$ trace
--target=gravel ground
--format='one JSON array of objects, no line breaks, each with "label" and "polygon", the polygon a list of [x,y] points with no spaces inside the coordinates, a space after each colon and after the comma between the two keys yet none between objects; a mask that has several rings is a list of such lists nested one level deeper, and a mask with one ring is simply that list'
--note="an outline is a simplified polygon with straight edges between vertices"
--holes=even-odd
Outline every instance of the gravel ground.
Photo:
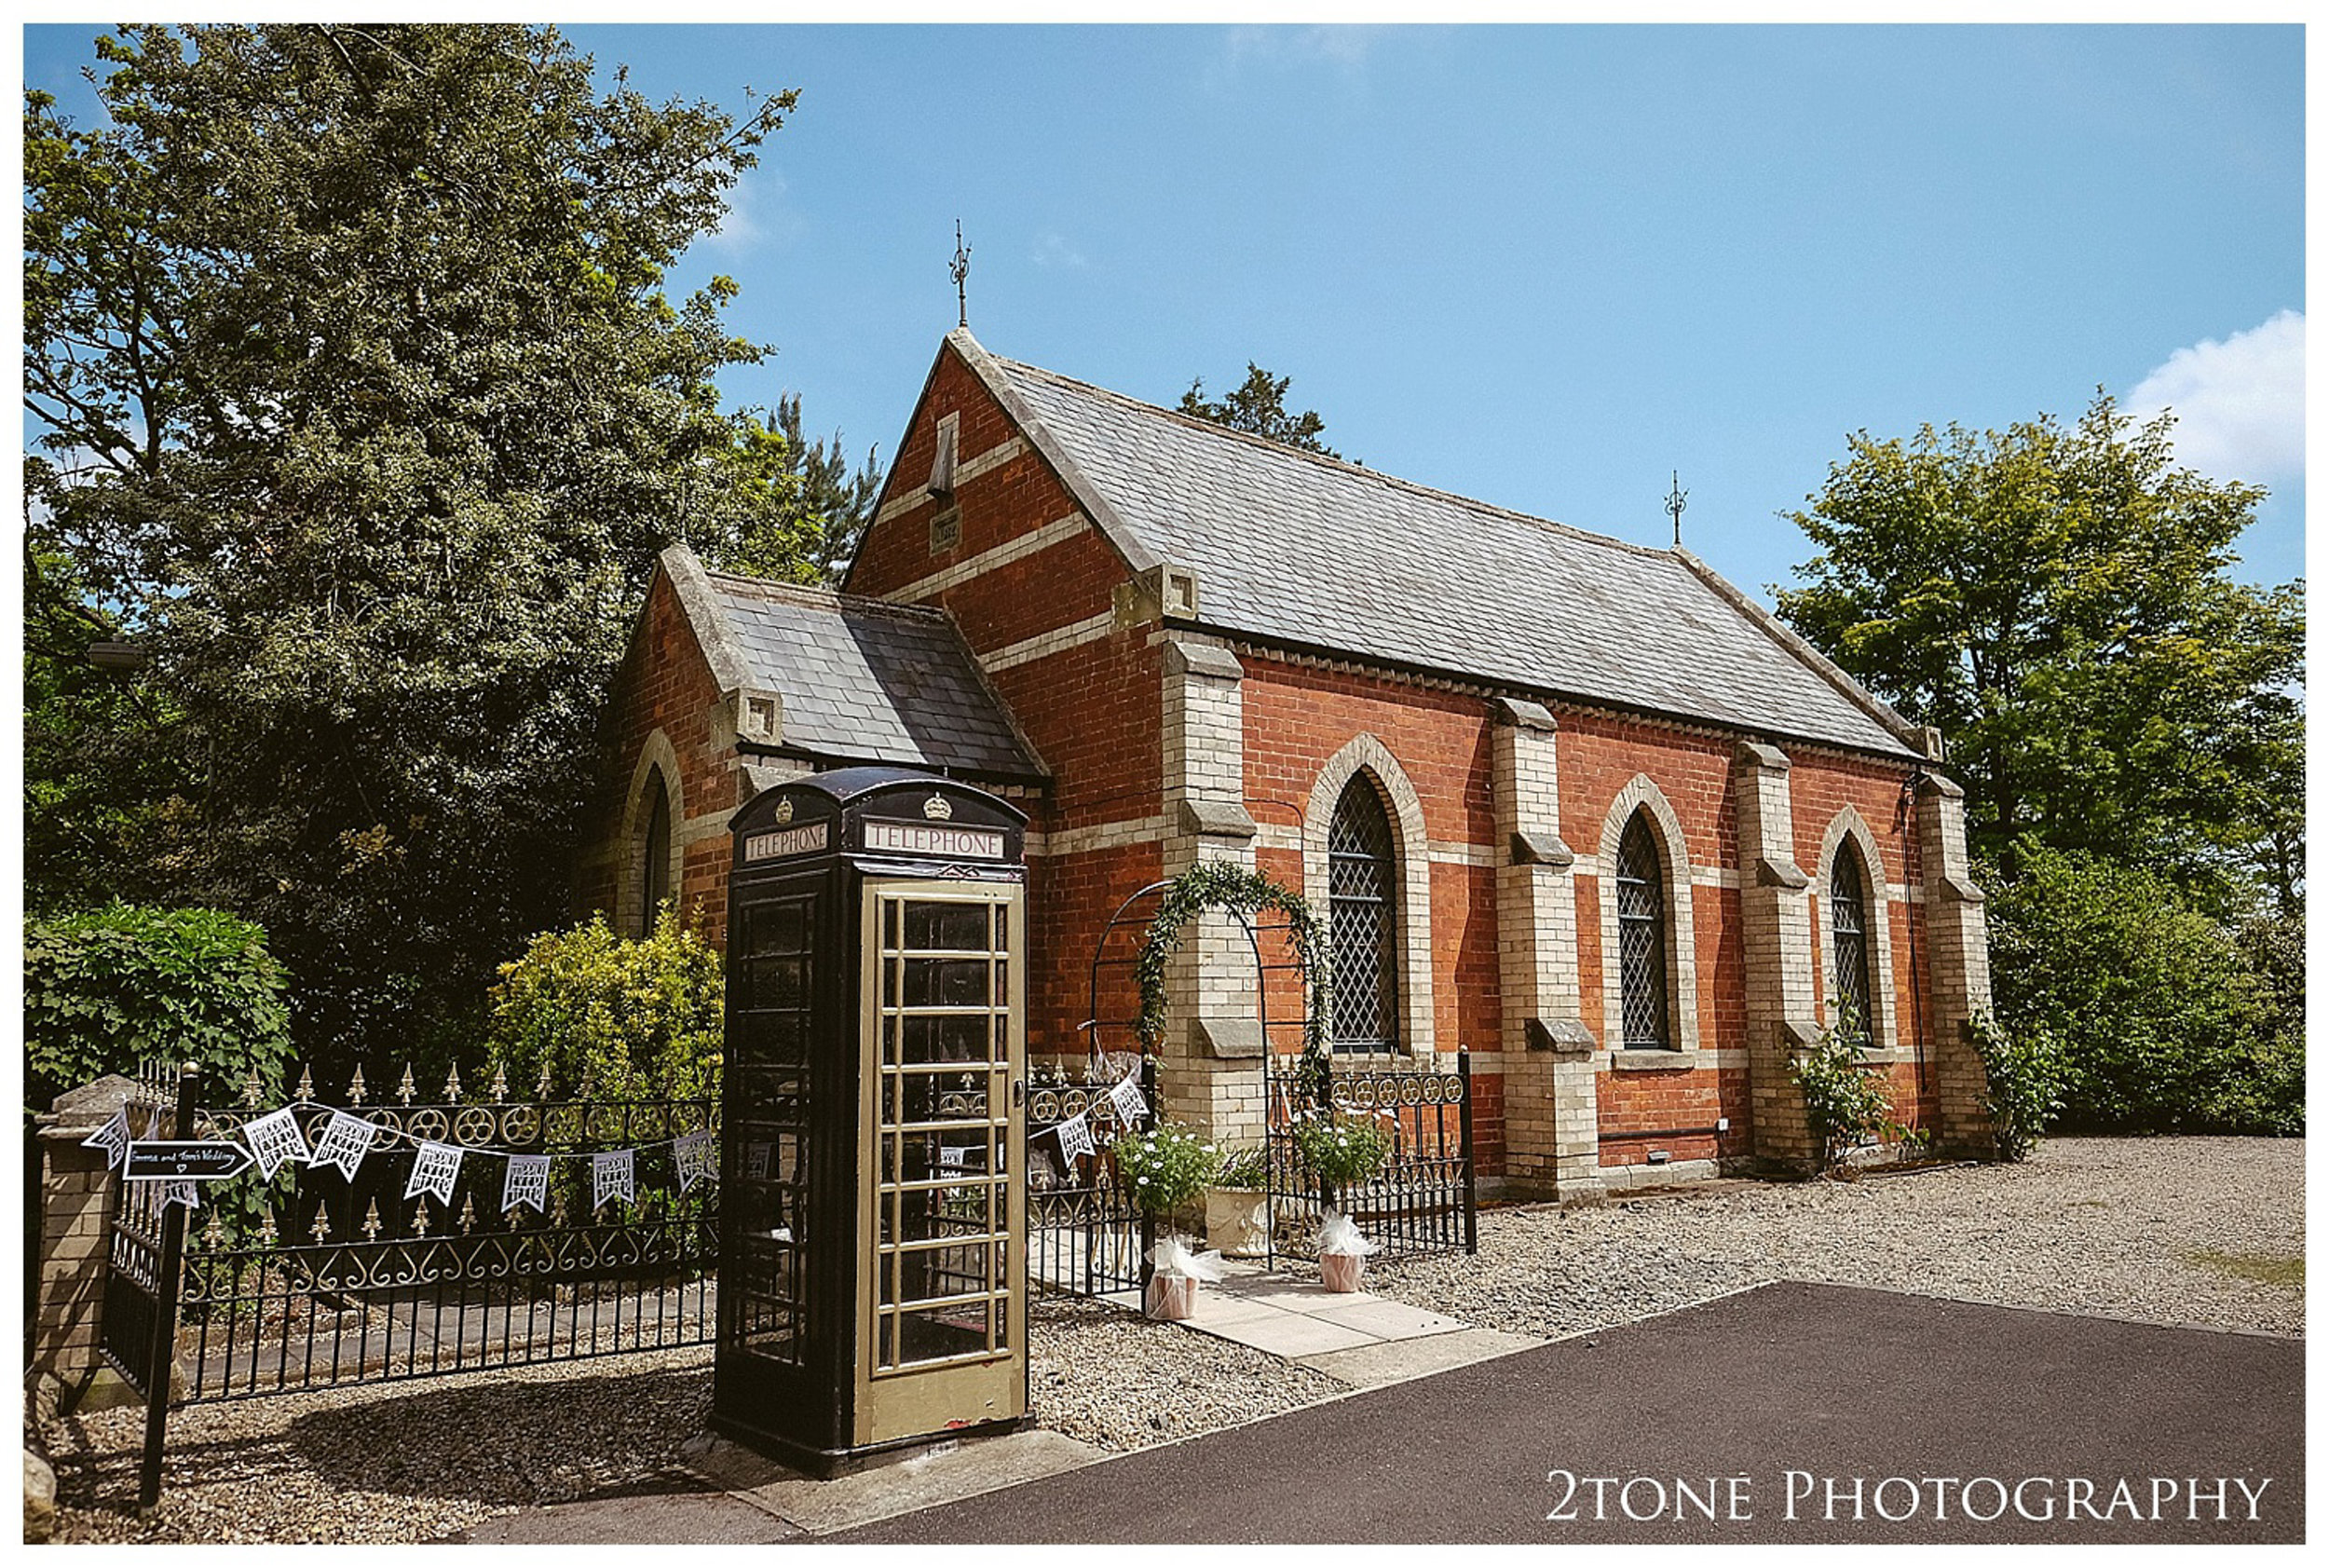
[{"label": "gravel ground", "polygon": [[1044,1304],[1031,1336],[1030,1392],[1042,1425],[1109,1449],[1125,1452],[1303,1407],[1345,1387],[1325,1375],[1246,1347],[1089,1302],[1064,1301]]},{"label": "gravel ground", "polygon": [[162,1503],[154,1520],[141,1526],[134,1512],[144,1412],[128,1408],[51,1422],[45,1430],[59,1482],[58,1541],[394,1543],[433,1540],[517,1507],[568,1500],[640,1482],[675,1466],[680,1445],[701,1432],[711,1396],[710,1352],[698,1348],[187,1407],[171,1413]]},{"label": "gravel ground", "polygon": [[1485,1327],[1551,1336],[1609,1325],[1777,1278],[1848,1284],[2013,1306],[2089,1313],[2167,1324],[2304,1333],[2303,1287],[2256,1282],[2198,1260],[2204,1254],[2285,1259],[2303,1255],[2304,1141],[2221,1139],[2050,1139],[2025,1165],[1944,1169],[1843,1181],[1726,1186],[1715,1191],[1574,1209],[1528,1208],[1483,1213],[1477,1258],[1457,1255],[1369,1265],[1367,1288]]},{"label": "gravel ground", "polygon": [[[44,1432],[59,1480],[58,1542],[402,1543],[435,1540],[514,1509],[650,1485],[682,1468],[681,1449],[702,1433],[711,1398],[710,1351],[699,1348],[188,1407],[171,1413],[164,1498],[156,1519],[142,1525],[134,1517],[143,1410],[123,1409],[48,1423]],[[1138,1448],[1298,1408],[1339,1390],[1333,1380],[1253,1351],[1090,1302],[1046,1300],[1032,1306],[1030,1383],[1042,1425],[1112,1451]]]},{"label": "gravel ground", "polygon": [[[1520,1208],[1482,1214],[1479,1253],[1370,1265],[1368,1288],[1488,1327],[1550,1336],[1606,1326],[1779,1277],[1861,1285],[2009,1305],[2100,1313],[2148,1321],[2303,1333],[2303,1287],[2255,1281],[2200,1257],[2287,1259],[2303,1254],[2303,1141],[2214,1139],[2050,1139],[2029,1164],[1785,1186],[1743,1185],[1583,1209]],[[649,1484],[678,1470],[682,1447],[701,1432],[712,1389],[708,1349],[693,1349],[192,1407],[172,1414],[165,1501],[152,1522],[133,1517],[143,1411],[121,1410],[48,1423],[44,1432],[59,1479],[59,1541],[350,1542],[431,1541],[518,1508]],[[1044,1300],[1032,1310],[1030,1383],[1044,1425],[1113,1451],[1145,1447],[1297,1408],[1339,1391],[1332,1380],[1248,1349],[1083,1301]]]}]

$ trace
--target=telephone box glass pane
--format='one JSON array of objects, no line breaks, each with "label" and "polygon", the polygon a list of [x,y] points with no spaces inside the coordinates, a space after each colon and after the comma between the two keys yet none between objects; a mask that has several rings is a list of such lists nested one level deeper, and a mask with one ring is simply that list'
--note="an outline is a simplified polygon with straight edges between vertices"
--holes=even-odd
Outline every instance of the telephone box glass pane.
[{"label": "telephone box glass pane", "polygon": [[1007,1146],[1011,1114],[1003,1061],[1009,1029],[1004,892],[956,899],[884,893],[877,972],[883,976],[877,1091],[872,1097],[879,1142],[873,1301],[877,1370],[894,1370],[923,1362],[994,1354],[1009,1302],[1008,1199],[1001,1153]]},{"label": "telephone box glass pane", "polygon": [[810,1118],[806,1058],[810,1023],[810,973],[815,928],[815,894],[806,894],[748,903],[740,910],[740,951],[730,968],[738,982],[732,1002],[729,1098],[740,1166],[723,1194],[737,1238],[737,1265],[721,1285],[736,1293],[735,1332],[739,1347],[780,1360],[797,1362],[801,1357],[802,1241],[807,1208],[804,1159]]}]

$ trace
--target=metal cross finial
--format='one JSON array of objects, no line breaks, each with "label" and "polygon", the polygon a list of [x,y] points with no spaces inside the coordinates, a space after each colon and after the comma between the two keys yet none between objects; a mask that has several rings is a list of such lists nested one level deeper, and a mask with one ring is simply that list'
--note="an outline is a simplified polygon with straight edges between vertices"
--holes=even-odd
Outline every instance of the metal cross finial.
[{"label": "metal cross finial", "polygon": [[1681,518],[1686,507],[1686,493],[1680,488],[1678,470],[1674,470],[1672,477],[1672,487],[1664,504],[1664,509],[1673,519],[1674,536],[1673,539],[1674,547],[1679,549],[1682,543],[1681,529]]},{"label": "metal cross finial", "polygon": [[957,247],[950,267],[950,273],[956,284],[958,293],[959,325],[967,329],[967,305],[965,285],[970,264],[971,250],[963,243],[960,219],[956,221]]}]

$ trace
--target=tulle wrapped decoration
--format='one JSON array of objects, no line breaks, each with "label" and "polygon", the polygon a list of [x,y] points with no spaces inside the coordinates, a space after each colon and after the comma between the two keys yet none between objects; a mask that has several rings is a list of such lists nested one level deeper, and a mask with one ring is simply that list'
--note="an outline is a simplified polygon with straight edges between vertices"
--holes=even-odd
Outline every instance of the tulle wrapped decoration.
[{"label": "tulle wrapped decoration", "polygon": [[1178,1236],[1165,1236],[1151,1248],[1149,1257],[1154,1271],[1144,1301],[1148,1316],[1164,1320],[1182,1321],[1192,1316],[1199,1282],[1221,1280],[1223,1272],[1219,1251],[1195,1252]]},{"label": "tulle wrapped decoration", "polygon": [[1352,1219],[1330,1208],[1325,1216],[1318,1241],[1322,1283],[1328,1291],[1348,1292],[1358,1290],[1366,1256],[1379,1250],[1381,1244],[1361,1234]]}]

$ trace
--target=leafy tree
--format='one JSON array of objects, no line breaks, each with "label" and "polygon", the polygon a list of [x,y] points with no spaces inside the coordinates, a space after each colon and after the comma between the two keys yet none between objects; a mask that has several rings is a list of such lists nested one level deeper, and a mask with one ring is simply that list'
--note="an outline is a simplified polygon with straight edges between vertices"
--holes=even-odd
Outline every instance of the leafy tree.
[{"label": "leafy tree", "polygon": [[2260,883],[2293,907],[2302,866],[2302,585],[2259,590],[2232,580],[2233,547],[2263,492],[2174,467],[2166,415],[2139,428],[2103,393],[2069,429],[2045,415],[1999,433],[1925,428],[1910,442],[1857,434],[1807,510],[1791,514],[1821,552],[1800,570],[1804,586],[1774,589],[1782,619],[1914,721],[1940,727],[1966,783],[1973,847],[2011,879],[2029,843],[2122,856],[2167,875],[2214,910],[2237,907]]},{"label": "leafy tree", "polygon": [[162,743],[170,716],[166,695],[143,681],[134,668],[102,669],[89,657],[91,645],[117,641],[117,627],[87,603],[85,585],[72,560],[27,536],[24,544],[24,891],[29,909],[47,911],[102,905],[117,895],[144,896],[152,891],[152,877],[134,874],[158,825],[157,802],[168,798],[170,779]]},{"label": "leafy tree", "polygon": [[144,685],[170,697],[163,747],[174,787],[145,864],[180,897],[260,920],[296,975],[309,1045],[416,1027],[490,977],[490,962],[560,909],[600,695],[658,550],[683,538],[709,559],[781,572],[814,559],[810,539],[770,528],[797,507],[781,433],[719,406],[714,374],[765,352],[723,328],[731,280],[672,298],[665,270],[722,212],[724,195],[795,102],[790,92],[761,100],[741,122],[707,102],[653,104],[620,82],[602,96],[584,59],[552,29],[477,25],[125,27],[96,44],[104,122],[83,130],[37,92],[25,104],[25,386],[38,454],[28,460],[27,522],[151,656]]},{"label": "leafy tree", "polygon": [[1202,378],[1194,379],[1178,404],[1178,412],[1301,450],[1334,457],[1340,456],[1320,440],[1325,425],[1314,410],[1290,415],[1284,405],[1291,376],[1274,376],[1250,361],[1246,380],[1224,399],[1216,401],[1204,398]]},{"label": "leafy tree", "polygon": [[800,504],[814,531],[816,556],[827,581],[841,581],[870,523],[885,473],[877,459],[877,448],[870,447],[853,473],[849,468],[838,429],[829,440],[803,441],[799,395],[780,399],[776,412],[777,426],[784,441],[786,460],[800,480]]},{"label": "leafy tree", "polygon": [[2062,1046],[2063,1125],[2088,1131],[2302,1132],[2304,1097],[2302,1031],[2277,1028],[2274,990],[2224,925],[2185,903],[2172,885],[2146,871],[2101,855],[2028,846],[2018,877],[2000,885],[1988,911],[1999,1022],[2013,1039],[2053,1038]]}]

